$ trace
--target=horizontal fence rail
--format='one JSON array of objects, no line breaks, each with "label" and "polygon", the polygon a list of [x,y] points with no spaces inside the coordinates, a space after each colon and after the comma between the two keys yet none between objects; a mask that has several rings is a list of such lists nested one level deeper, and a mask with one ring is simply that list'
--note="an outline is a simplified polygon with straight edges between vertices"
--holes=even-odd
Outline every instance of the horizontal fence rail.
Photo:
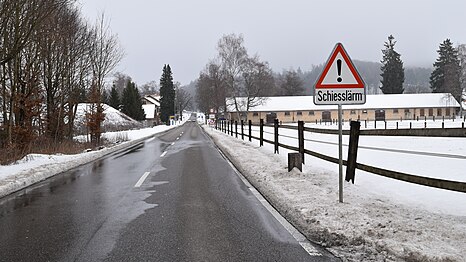
[{"label": "horizontal fence rail", "polygon": [[[244,140],[246,136],[249,140],[254,139],[260,141],[261,146],[263,142],[293,151],[300,152],[330,162],[338,164],[340,159],[323,154],[303,148],[287,145],[279,142],[278,139],[270,140],[262,137],[264,133],[280,137],[295,139],[299,138],[286,135],[275,134],[275,132],[264,131],[262,127],[268,127],[273,128],[278,131],[280,129],[289,129],[299,131],[298,126],[282,125],[275,126],[268,124],[259,125],[249,122],[247,128],[241,127],[241,134],[238,133],[238,127],[234,130],[229,126],[233,127],[233,121],[220,121],[216,123],[215,128],[236,137],[240,136]],[[439,179],[414,175],[396,171],[384,169],[359,163],[356,163],[356,168],[363,171],[393,179],[430,187],[466,193],[466,183],[462,182]],[[449,130],[451,131],[447,137],[466,137],[466,129],[462,128],[449,128],[447,129],[399,129],[361,130],[359,135],[373,136],[371,135],[388,136],[444,136],[442,131]],[[421,152],[393,149],[383,149],[370,147],[358,146],[361,148],[401,153],[406,153],[463,159],[466,159],[466,156]],[[302,129],[306,132],[338,135],[338,130],[311,128],[304,128]],[[303,140],[311,142],[317,142],[329,144],[337,144],[335,143],[306,139],[302,138]],[[252,136],[251,131],[260,132],[260,137]],[[350,130],[344,130],[343,135],[349,135]],[[349,161],[343,160],[343,165],[347,166]],[[244,134],[246,129],[250,135]],[[252,129],[252,127],[259,127],[259,129]],[[400,134],[395,134],[395,132],[400,132]],[[299,145],[305,145],[300,142]]]}]

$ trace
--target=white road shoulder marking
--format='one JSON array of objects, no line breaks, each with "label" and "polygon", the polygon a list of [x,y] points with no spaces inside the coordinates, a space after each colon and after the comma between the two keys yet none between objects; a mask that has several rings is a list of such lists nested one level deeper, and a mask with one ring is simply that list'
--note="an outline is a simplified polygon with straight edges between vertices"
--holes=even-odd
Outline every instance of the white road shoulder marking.
[{"label": "white road shoulder marking", "polygon": [[142,177],[138,180],[134,187],[138,187],[136,188],[140,187],[145,180],[148,176],[151,173],[149,172],[145,172]]},{"label": "white road shoulder marking", "polygon": [[167,153],[167,151],[164,151],[161,155],[160,157],[164,157]]}]

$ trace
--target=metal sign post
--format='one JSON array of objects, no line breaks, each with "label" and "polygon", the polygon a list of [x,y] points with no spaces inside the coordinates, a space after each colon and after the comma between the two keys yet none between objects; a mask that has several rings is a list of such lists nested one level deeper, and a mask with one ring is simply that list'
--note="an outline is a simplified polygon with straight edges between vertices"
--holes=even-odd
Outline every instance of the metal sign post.
[{"label": "metal sign post", "polygon": [[366,101],[366,91],[365,84],[352,62],[341,43],[337,43],[328,59],[323,71],[317,80],[314,86],[314,103],[317,105],[338,105],[339,144],[339,202],[343,203],[343,165],[342,134],[342,121],[343,115],[342,104],[364,104]]},{"label": "metal sign post", "polygon": [[342,158],[343,154],[342,141],[342,105],[338,103],[338,116],[339,136],[339,202],[343,204],[343,162]]}]

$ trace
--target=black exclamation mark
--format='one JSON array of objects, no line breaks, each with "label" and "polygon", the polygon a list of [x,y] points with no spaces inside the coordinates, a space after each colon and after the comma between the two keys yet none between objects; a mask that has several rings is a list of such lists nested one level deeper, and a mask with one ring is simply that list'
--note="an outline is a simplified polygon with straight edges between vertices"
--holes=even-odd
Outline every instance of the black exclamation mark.
[{"label": "black exclamation mark", "polygon": [[342,80],[341,76],[340,78],[341,74],[341,66],[342,62],[341,59],[338,59],[337,62],[337,70],[339,78],[338,76],[337,81],[339,82],[343,81]]}]

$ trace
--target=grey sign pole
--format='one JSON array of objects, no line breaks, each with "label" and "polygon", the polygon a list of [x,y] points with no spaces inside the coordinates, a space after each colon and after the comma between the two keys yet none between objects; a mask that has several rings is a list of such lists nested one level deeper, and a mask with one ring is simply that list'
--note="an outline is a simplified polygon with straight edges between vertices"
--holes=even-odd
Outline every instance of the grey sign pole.
[{"label": "grey sign pole", "polygon": [[338,115],[339,135],[339,202],[342,203],[343,203],[343,164],[342,155],[343,151],[342,146],[342,105],[340,104],[338,104]]}]

